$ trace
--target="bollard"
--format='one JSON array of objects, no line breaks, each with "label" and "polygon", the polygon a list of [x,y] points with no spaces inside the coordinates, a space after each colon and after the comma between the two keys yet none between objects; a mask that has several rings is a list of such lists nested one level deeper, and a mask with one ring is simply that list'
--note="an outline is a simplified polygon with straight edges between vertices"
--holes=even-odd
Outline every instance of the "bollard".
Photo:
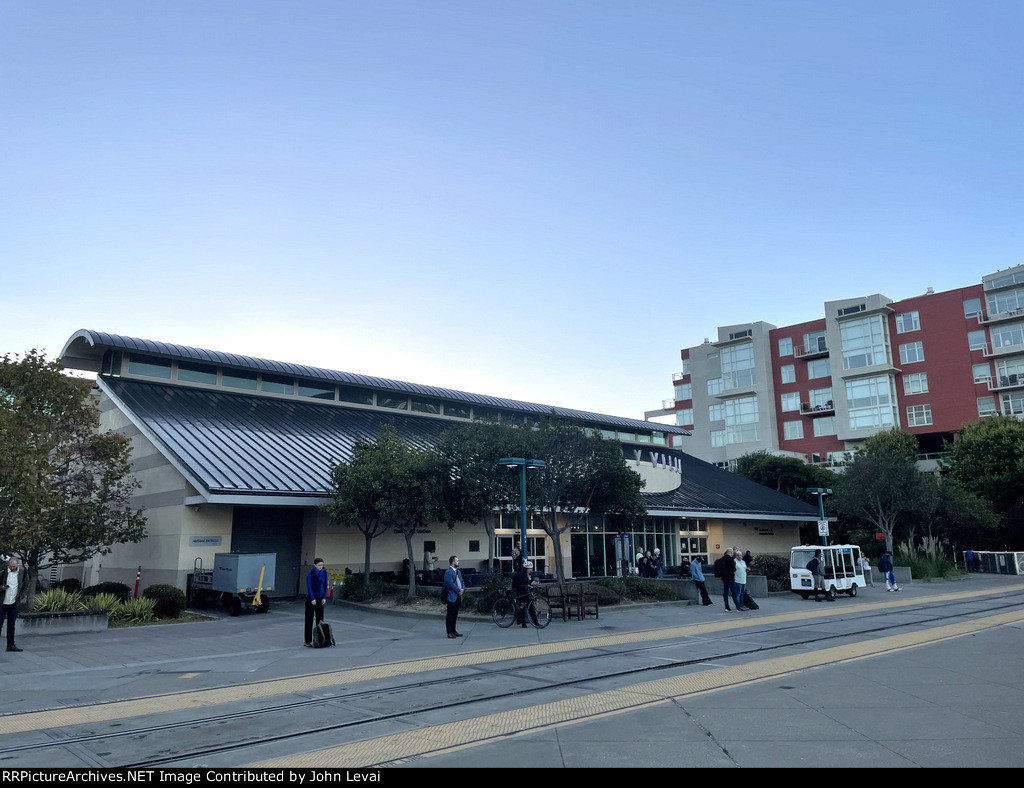
[{"label": "bollard", "polygon": [[142,567],[140,564],[137,571],[137,576],[134,591],[134,597],[132,598],[138,599],[138,594],[141,576],[141,571]]}]

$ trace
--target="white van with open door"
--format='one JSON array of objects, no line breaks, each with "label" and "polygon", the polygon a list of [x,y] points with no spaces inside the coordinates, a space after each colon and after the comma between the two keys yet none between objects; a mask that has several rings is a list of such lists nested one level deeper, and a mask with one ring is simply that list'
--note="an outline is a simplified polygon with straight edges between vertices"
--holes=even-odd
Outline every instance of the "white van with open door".
[{"label": "white van with open door", "polygon": [[861,552],[858,545],[803,545],[791,549],[790,571],[791,581],[791,591],[806,599],[814,593],[814,586],[812,574],[806,567],[813,558],[816,550],[821,550],[825,569],[824,589],[833,596],[839,593],[845,593],[852,597],[857,596],[857,590],[865,585],[863,571],[859,564]]}]

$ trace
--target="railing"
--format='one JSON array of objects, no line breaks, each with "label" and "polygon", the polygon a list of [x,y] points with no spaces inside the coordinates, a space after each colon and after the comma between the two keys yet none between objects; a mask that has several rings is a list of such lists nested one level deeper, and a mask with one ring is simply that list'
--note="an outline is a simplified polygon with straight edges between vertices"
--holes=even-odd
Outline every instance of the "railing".
[{"label": "railing", "polygon": [[817,356],[828,355],[829,351],[827,346],[824,342],[820,342],[813,345],[794,346],[794,356],[797,358],[807,358]]},{"label": "railing", "polygon": [[834,403],[830,400],[823,404],[815,404],[804,402],[800,402],[800,411],[802,415],[827,415],[835,412]]},{"label": "railing", "polygon": [[1024,387],[1024,374],[999,375],[998,379],[994,378],[989,378],[987,382],[989,391],[994,391],[1002,389],[1006,389]]},{"label": "railing", "polygon": [[999,312],[994,314],[990,314],[985,311],[981,311],[972,315],[977,318],[978,324],[983,325],[1008,320],[1024,316],[1024,307],[1003,312]]},{"label": "railing", "polygon": [[673,382],[680,380],[688,376],[688,373],[679,372],[675,372],[672,376]]},{"label": "railing", "polygon": [[984,346],[980,346],[974,349],[981,349],[984,357],[991,357],[1001,355],[1024,352],[1024,337],[1021,341],[1005,342],[999,346],[991,347],[987,342]]}]

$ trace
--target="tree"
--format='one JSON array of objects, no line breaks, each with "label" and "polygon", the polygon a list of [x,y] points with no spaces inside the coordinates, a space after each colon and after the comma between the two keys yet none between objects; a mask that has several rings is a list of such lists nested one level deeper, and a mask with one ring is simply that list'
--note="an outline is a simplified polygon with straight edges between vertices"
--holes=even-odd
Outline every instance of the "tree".
[{"label": "tree", "polygon": [[72,563],[109,553],[112,545],[140,541],[146,537],[145,517],[129,503],[139,485],[130,472],[131,441],[117,433],[98,433],[99,413],[89,382],[65,376],[62,366],[34,349],[20,359],[6,355],[0,360],[0,545],[24,561],[31,595],[35,589],[40,562],[44,557],[55,563]]},{"label": "tree", "polygon": [[503,457],[522,456],[526,434],[524,427],[499,422],[476,422],[455,425],[444,432],[436,448],[441,461],[449,470],[450,483],[444,491],[446,516],[448,520],[483,524],[487,536],[488,550],[487,568],[493,566],[495,532],[499,525],[501,512],[509,510],[518,503],[518,486],[507,468],[500,466],[498,460]]},{"label": "tree", "polygon": [[918,470],[916,463],[918,443],[915,437],[898,429],[892,429],[877,434],[867,439],[862,450],[857,452],[836,486],[832,504],[841,512],[868,522],[885,535],[886,550],[893,551],[895,530],[902,520],[915,515],[927,515],[934,510],[937,500],[937,487],[935,478]]},{"label": "tree", "polygon": [[412,537],[416,529],[445,516],[442,500],[442,467],[431,451],[412,449],[400,439],[392,424],[384,424],[373,443],[358,442],[349,461],[339,463],[332,471],[331,490],[332,500],[322,507],[333,523],[356,527],[364,535],[364,586],[369,587],[371,547],[372,540],[392,529],[404,533],[409,559],[410,597],[415,595],[415,565],[412,550]]},{"label": "tree", "polygon": [[530,508],[553,544],[556,575],[560,583],[565,580],[561,536],[588,513],[638,517],[646,514],[646,507],[640,493],[644,485],[643,479],[624,464],[619,443],[594,435],[588,436],[582,429],[573,425],[546,419],[530,435],[533,445],[532,452],[524,456],[545,460],[546,467],[528,475],[527,497]]},{"label": "tree", "polygon": [[837,481],[837,474],[827,469],[812,465],[794,457],[776,456],[762,451],[749,453],[740,457],[737,461],[736,473],[752,481],[808,503],[817,505],[816,497],[805,491],[809,488],[833,488]]}]

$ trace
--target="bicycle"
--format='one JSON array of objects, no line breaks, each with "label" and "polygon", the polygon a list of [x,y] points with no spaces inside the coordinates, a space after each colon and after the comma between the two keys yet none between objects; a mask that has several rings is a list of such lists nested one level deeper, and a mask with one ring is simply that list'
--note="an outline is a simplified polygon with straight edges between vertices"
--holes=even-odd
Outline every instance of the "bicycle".
[{"label": "bicycle", "polygon": [[496,600],[492,608],[492,621],[501,628],[507,628],[523,620],[519,616],[525,616],[538,629],[546,627],[551,622],[551,611],[550,604],[542,597],[536,597],[531,593],[526,602],[522,606],[518,604],[512,591],[505,590],[503,596]]}]

